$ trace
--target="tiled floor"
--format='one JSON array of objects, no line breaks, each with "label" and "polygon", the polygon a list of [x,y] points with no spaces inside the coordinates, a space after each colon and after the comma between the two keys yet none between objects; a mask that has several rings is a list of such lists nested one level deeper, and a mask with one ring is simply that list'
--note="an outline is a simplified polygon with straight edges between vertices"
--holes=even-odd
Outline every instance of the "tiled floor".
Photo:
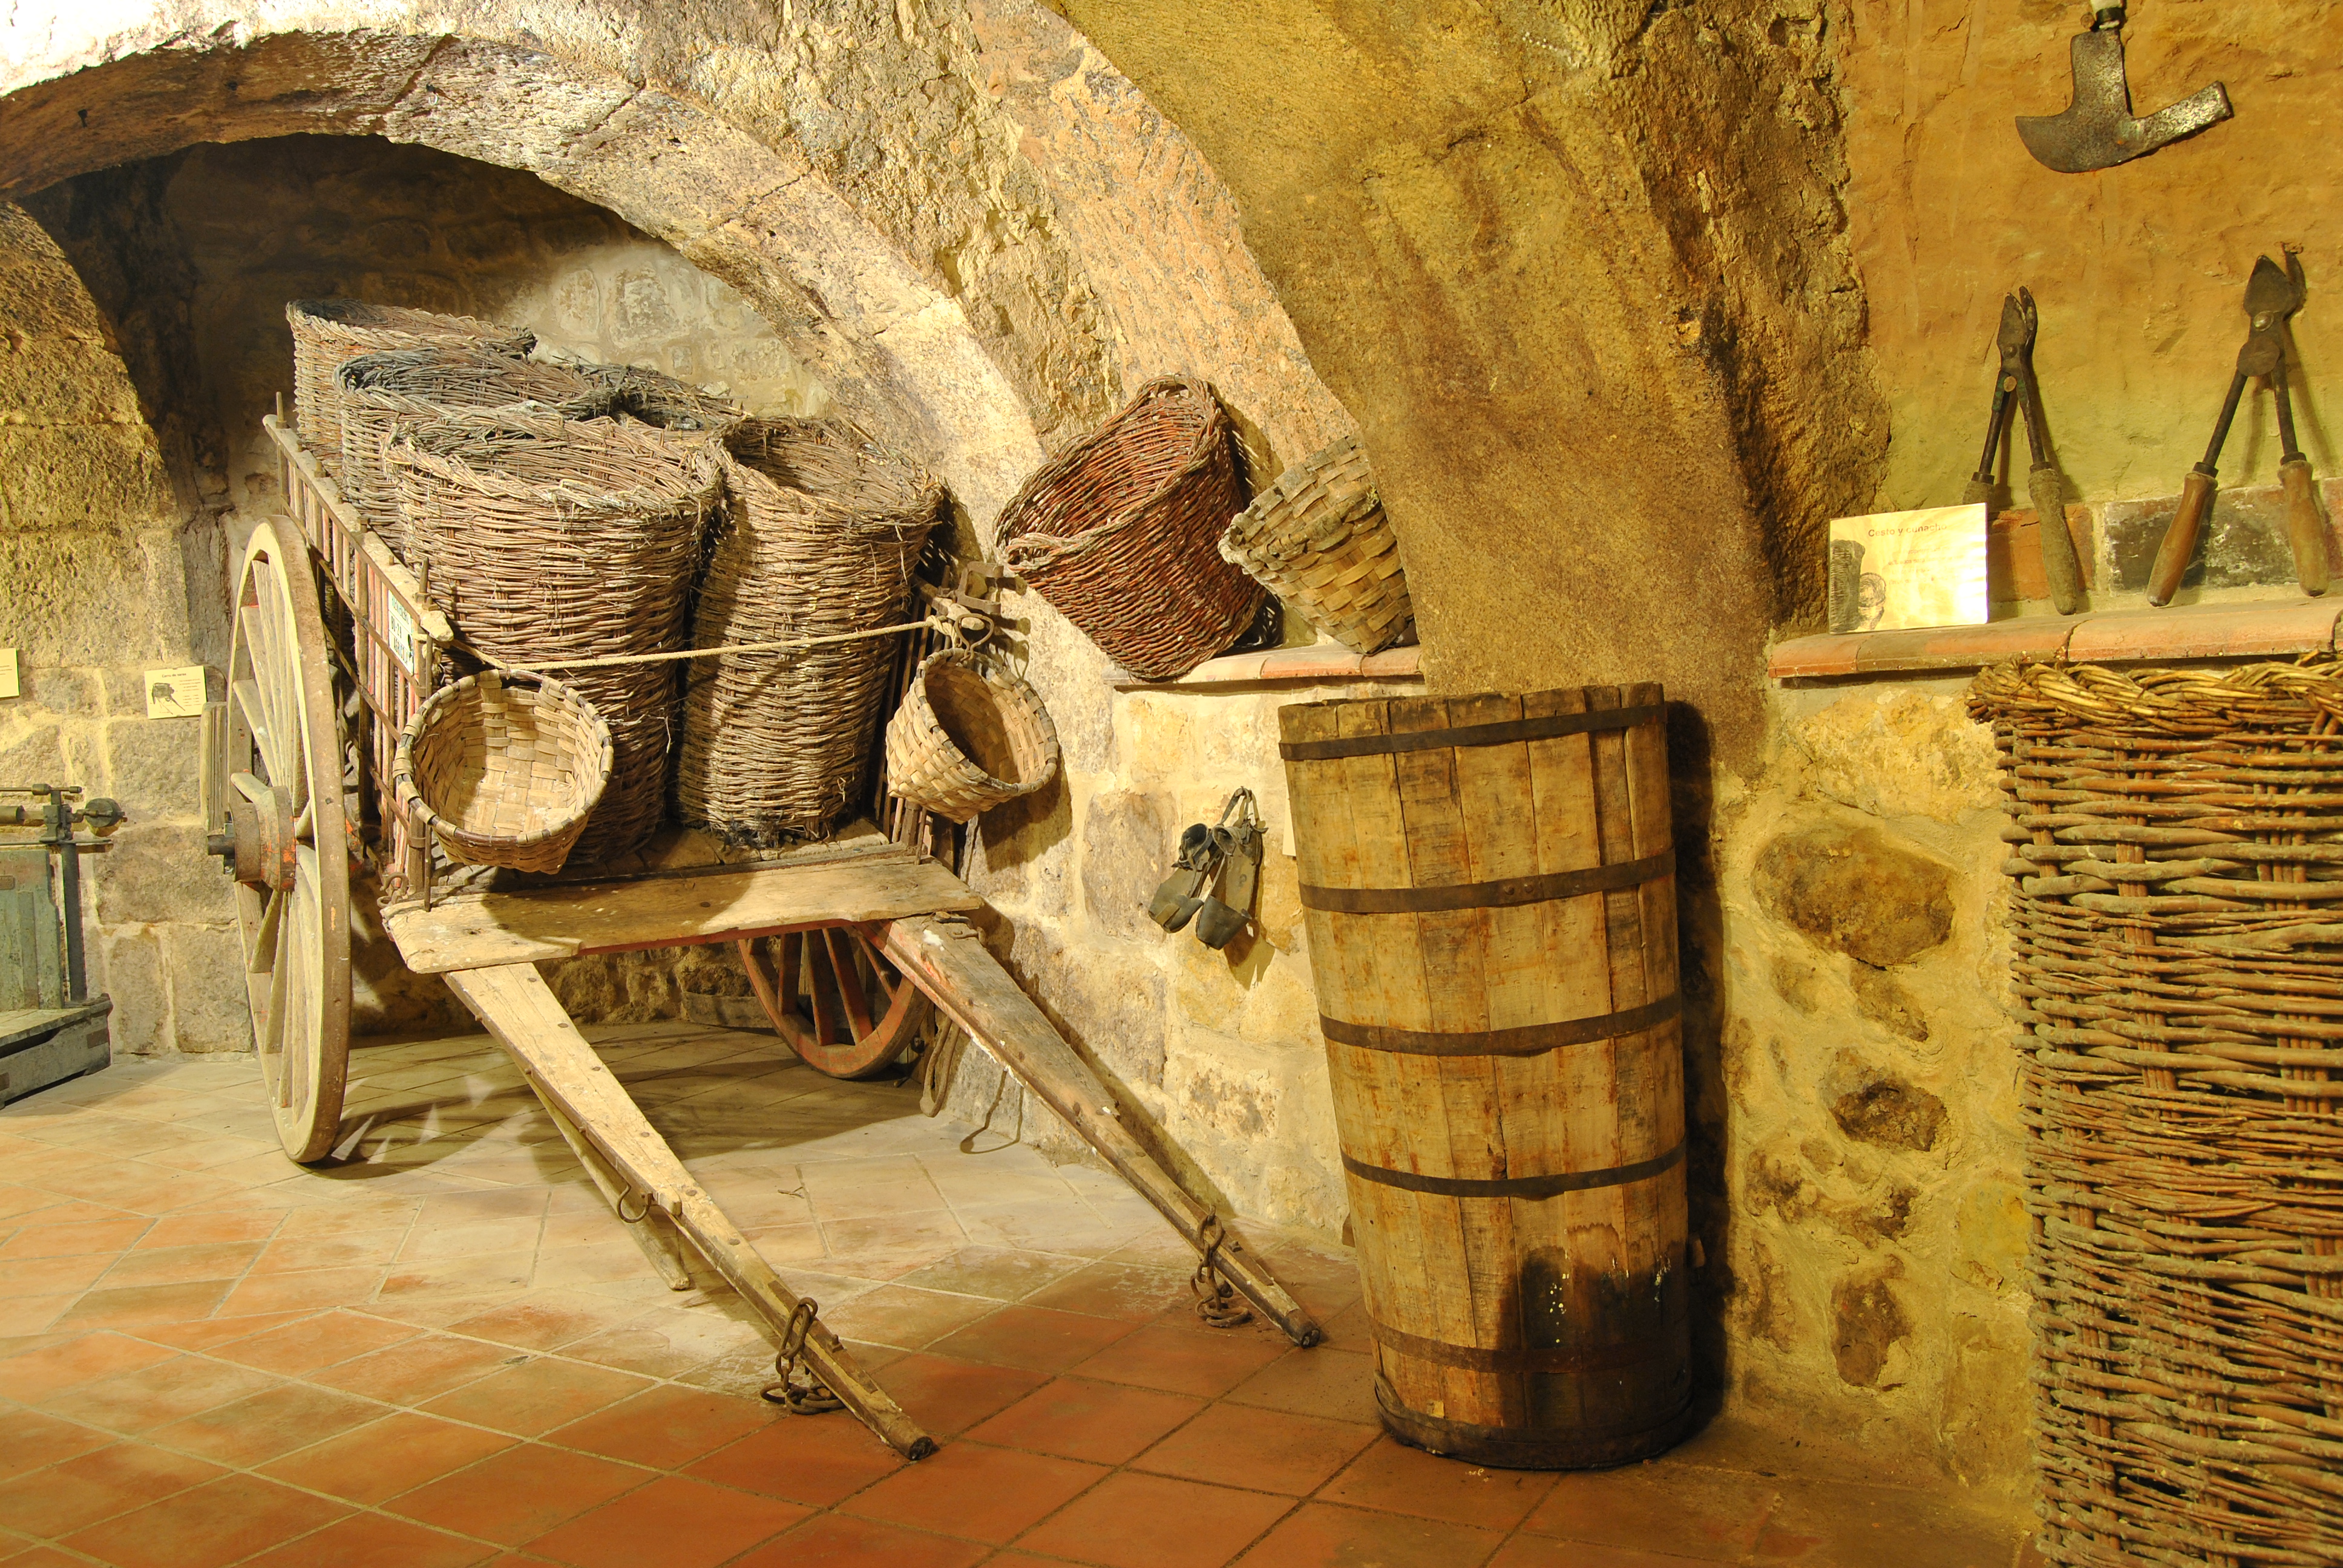
[{"label": "tiled floor", "polygon": [[1118,1181],[922,1119],[910,1089],[832,1083],[786,1060],[771,1038],[673,1026],[598,1031],[603,1055],[704,1181],[943,1448],[907,1467],[847,1415],[788,1416],[759,1400],[772,1352],[722,1287],[672,1293],[653,1277],[499,1052],[480,1037],[361,1050],[349,1108],[365,1131],[340,1166],[303,1171],[277,1153],[251,1060],[134,1060],[0,1111],[0,1565],[110,1564],[116,1568],[452,1568],[478,1563],[639,1568],[1095,1564],[1101,1568],[1658,1568],[1707,1563],[2000,1568],[2019,1552],[2015,1530],[1904,1492],[1771,1473],[1755,1446],[1714,1430],[1663,1462],[1594,1476],[1490,1472],[1396,1446],[1374,1427],[1363,1325],[1348,1258],[1293,1237],[1249,1232],[1331,1331],[1327,1346],[1299,1352],[1260,1325],[1214,1332],[1187,1311],[1187,1250]]}]

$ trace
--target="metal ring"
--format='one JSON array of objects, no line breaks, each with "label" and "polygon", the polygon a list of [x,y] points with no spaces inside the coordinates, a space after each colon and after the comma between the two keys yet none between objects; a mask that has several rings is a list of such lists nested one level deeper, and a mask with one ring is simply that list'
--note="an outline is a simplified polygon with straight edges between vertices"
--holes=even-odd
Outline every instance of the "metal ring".
[{"label": "metal ring", "polygon": [[643,1222],[653,1205],[650,1194],[647,1191],[642,1194],[642,1206],[636,1215],[628,1216],[625,1211],[625,1201],[634,1191],[630,1186],[620,1193],[614,1206],[618,1216],[623,1222],[630,1225]]}]

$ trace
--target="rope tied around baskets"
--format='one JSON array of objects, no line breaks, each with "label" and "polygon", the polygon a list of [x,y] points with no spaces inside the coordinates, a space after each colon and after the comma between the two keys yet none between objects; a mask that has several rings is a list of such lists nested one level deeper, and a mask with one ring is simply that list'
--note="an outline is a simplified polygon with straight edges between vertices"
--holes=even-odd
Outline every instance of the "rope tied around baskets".
[{"label": "rope tied around baskets", "polygon": [[533,331],[469,317],[344,298],[294,300],[286,305],[286,315],[294,342],[295,411],[303,439],[330,473],[337,471],[342,460],[341,396],[335,382],[342,363],[365,355],[435,347],[472,347],[516,360],[525,359],[536,345]]},{"label": "rope tied around baskets", "polygon": [[1982,671],[1970,689],[1971,713],[1992,725],[2003,767],[2016,1017],[2020,1023],[2035,1311],[2036,1426],[2046,1551],[2060,1563],[2319,1563],[2343,1537],[2343,665],[2325,658],[2222,670],[2006,665]]}]

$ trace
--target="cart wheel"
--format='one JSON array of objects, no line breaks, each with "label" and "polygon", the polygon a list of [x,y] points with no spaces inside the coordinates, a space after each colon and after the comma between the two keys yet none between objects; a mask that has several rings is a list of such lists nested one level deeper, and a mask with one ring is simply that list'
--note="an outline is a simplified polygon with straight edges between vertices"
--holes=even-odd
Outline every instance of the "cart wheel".
[{"label": "cart wheel", "polygon": [[256,1041],[281,1141],[294,1161],[315,1161],[329,1152],[342,1112],[350,1018],[349,899],[343,764],[331,667],[314,569],[307,545],[290,521],[276,518],[256,529],[245,552],[236,592],[219,772],[224,820],[206,824],[232,874]]},{"label": "cart wheel", "polygon": [[781,1037],[810,1068],[837,1079],[870,1077],[891,1064],[915,1035],[928,1012],[929,1001],[858,930],[848,926],[788,933],[773,940],[779,944],[779,977],[769,971],[757,941],[743,939],[737,944],[755,992]]}]

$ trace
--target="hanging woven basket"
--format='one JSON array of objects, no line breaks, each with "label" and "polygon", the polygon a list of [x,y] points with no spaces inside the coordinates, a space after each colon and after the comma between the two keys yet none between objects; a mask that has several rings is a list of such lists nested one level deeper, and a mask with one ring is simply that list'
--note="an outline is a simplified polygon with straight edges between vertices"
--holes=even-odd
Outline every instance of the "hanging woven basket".
[{"label": "hanging woven basket", "polygon": [[997,528],[1004,562],[1127,671],[1149,679],[1172,679],[1225,648],[1252,625],[1263,600],[1260,587],[1216,552],[1217,540],[1246,503],[1226,414],[1207,385],[1188,377],[1168,377],[1148,383],[1124,410],[1027,479],[1001,513]]},{"label": "hanging woven basket", "polygon": [[1355,437],[1345,437],[1289,468],[1231,523],[1218,548],[1223,558],[1239,566],[1317,628],[1355,652],[1367,655],[1414,638],[1413,614],[1396,538],[1381,506],[1366,456]]},{"label": "hanging woven basket", "polygon": [[560,869],[579,838],[610,777],[613,757],[611,731],[590,704],[569,687],[548,678],[508,678],[489,670],[440,689],[421,707],[400,736],[395,758],[392,787],[402,809],[430,829],[452,859],[544,873]]},{"label": "hanging woven basket", "polygon": [[962,824],[991,807],[1043,788],[1057,774],[1061,756],[1054,725],[1034,689],[1020,678],[985,669],[974,653],[956,648],[933,655],[922,664],[887,730],[885,752],[889,793]]},{"label": "hanging woven basket", "polygon": [[364,355],[438,347],[473,347],[513,359],[525,358],[535,347],[535,334],[528,329],[407,307],[336,298],[290,301],[285,308],[294,342],[296,420],[302,440],[329,472],[338,472],[342,459],[341,399],[335,377],[341,364]]}]

